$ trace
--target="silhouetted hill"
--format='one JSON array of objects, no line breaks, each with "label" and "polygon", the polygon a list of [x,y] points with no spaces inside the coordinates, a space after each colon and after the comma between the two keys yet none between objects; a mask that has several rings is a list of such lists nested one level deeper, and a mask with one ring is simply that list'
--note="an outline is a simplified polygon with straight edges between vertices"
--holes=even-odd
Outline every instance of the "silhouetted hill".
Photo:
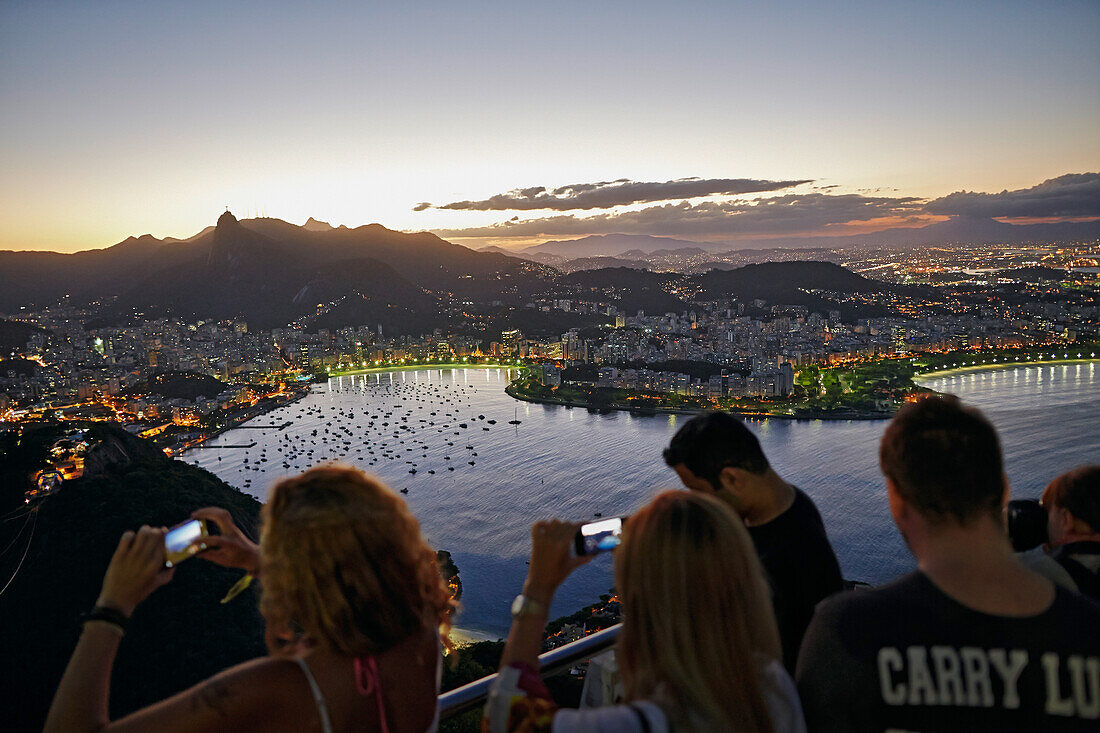
[{"label": "silhouetted hill", "polygon": [[1050,282],[1056,282],[1067,279],[1068,274],[1066,270],[1041,266],[1027,266],[1029,267],[1016,268],[1003,270],[996,273],[998,277],[1018,280],[1029,283]]},{"label": "silhouetted hill", "polygon": [[731,270],[713,270],[695,278],[704,289],[714,294],[745,294],[739,297],[764,298],[773,302],[795,290],[808,289],[853,293],[883,292],[894,289],[891,284],[866,278],[833,263],[812,261],[793,261],[753,264]]},{"label": "silhouetted hill", "polygon": [[46,330],[36,326],[15,321],[0,320],[0,357],[7,356],[13,351],[22,349],[34,334],[47,334]]},{"label": "silhouetted hill", "polygon": [[665,290],[669,283],[683,277],[676,274],[661,274],[624,267],[615,267],[595,270],[583,270],[566,275],[561,278],[562,283],[580,288],[582,297],[586,292],[600,295],[617,303],[619,308],[632,315],[638,310],[643,310],[648,314],[671,312],[679,313],[686,307],[686,303]]},{"label": "silhouetted hill", "polygon": [[147,235],[140,238],[130,238],[110,248],[93,250],[72,254],[30,251],[0,251],[0,311],[14,312],[24,305],[30,308],[55,302],[68,294],[77,302],[104,296],[115,295],[132,287],[135,280],[141,277],[151,264],[159,270],[166,266],[164,260],[171,248],[185,245],[167,245]]},{"label": "silhouetted hill", "polygon": [[4,358],[0,360],[0,377],[6,377],[8,372],[13,372],[20,376],[29,377],[34,375],[40,371],[40,366],[38,362],[20,358]]},{"label": "silhouetted hill", "polygon": [[[120,299],[120,305],[137,308],[149,304],[188,314],[243,318],[261,328],[283,325],[301,315],[314,311],[317,305],[351,297],[389,304],[405,312],[431,311],[434,300],[394,269],[392,262],[408,264],[417,249],[432,249],[432,243],[426,243],[397,255],[389,236],[408,237],[379,227],[347,240],[349,230],[308,231],[279,220],[260,220],[243,225],[226,212],[213,232],[191,243],[206,256],[170,273],[155,272],[144,283]],[[368,254],[379,251],[386,263]],[[415,271],[422,266],[417,262],[408,266]],[[436,283],[441,279],[433,272]]]},{"label": "silhouetted hill", "polygon": [[830,262],[794,261],[750,265],[728,270],[712,270],[700,275],[687,276],[676,273],[657,273],[620,267],[575,272],[561,277],[561,283],[580,289],[580,293],[598,293],[617,302],[629,315],[640,308],[649,314],[671,312],[681,313],[688,305],[673,292],[697,289],[705,299],[736,298],[744,302],[762,298],[770,305],[802,305],[822,313],[831,309],[841,310],[846,316],[867,317],[883,313],[883,309],[869,306],[858,307],[829,300],[823,292],[851,293],[901,292],[919,295],[926,291],[919,287],[901,286],[866,278]]},{"label": "silhouetted hill", "polygon": [[125,391],[128,394],[158,394],[168,399],[177,398],[194,401],[202,395],[211,400],[228,388],[228,384],[208,375],[187,371],[168,371],[155,374],[146,381],[136,384]]},{"label": "silhouetted hill", "polygon": [[699,285],[705,295],[712,297],[734,297],[746,302],[756,299],[766,300],[769,305],[803,305],[812,310],[824,312],[830,309],[840,310],[845,317],[868,317],[884,313],[881,308],[835,303],[820,292],[845,293],[919,292],[919,288],[898,286],[882,281],[866,278],[833,263],[810,261],[793,261],[753,264],[731,270],[713,270],[693,278]]},{"label": "silhouetted hill", "polygon": [[[259,503],[205,471],[165,457],[156,447],[110,424],[95,423],[88,436],[100,442],[86,454],[84,478],[72,481],[0,528],[0,541],[14,543],[1,564],[6,579],[27,546],[25,561],[0,601],[0,649],[11,673],[0,688],[5,731],[41,730],[47,709],[80,632],[79,616],[94,605],[107,564],[123,531],[145,525],[170,526],[184,520],[196,508],[213,504],[227,508],[246,532],[256,538]],[[181,564],[172,582],[155,592],[135,613],[121,645],[112,676],[111,713],[118,716],[173,694],[227,667],[265,653],[256,585],[225,605],[218,602],[243,573],[195,559]],[[40,443],[53,442],[48,435]]]}]

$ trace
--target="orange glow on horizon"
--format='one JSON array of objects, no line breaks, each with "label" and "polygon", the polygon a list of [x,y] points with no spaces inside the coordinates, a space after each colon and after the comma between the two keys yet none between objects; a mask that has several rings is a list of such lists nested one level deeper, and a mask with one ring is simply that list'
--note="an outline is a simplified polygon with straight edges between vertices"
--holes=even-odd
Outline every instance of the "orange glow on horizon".
[{"label": "orange glow on horizon", "polygon": [[1099,221],[1100,217],[995,217],[995,220],[1004,223],[1015,225],[1024,225],[1050,223],[1077,223]]}]

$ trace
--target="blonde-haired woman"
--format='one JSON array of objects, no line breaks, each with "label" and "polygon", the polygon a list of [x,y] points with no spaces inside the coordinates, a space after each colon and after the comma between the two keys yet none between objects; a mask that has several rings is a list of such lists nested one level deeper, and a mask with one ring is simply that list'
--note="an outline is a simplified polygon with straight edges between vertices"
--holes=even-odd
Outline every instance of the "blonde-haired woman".
[{"label": "blonde-haired woman", "polygon": [[547,611],[556,587],[585,559],[572,556],[570,550],[577,525],[556,521],[535,523],[532,532],[533,545],[528,576],[521,598],[514,605],[514,618],[498,678],[485,712],[490,731],[529,730],[578,731],[805,731],[805,727],[795,686],[781,665],[780,642],[765,583],[751,541],[740,519],[722,502],[697,492],[669,491],[658,496],[625,523],[622,543],[615,551],[615,579],[623,610],[623,625],[616,652],[625,690],[625,705],[580,711],[555,709],[536,671]]},{"label": "blonde-haired woman", "polygon": [[173,570],[165,570],[164,530],[147,527],[124,535],[106,573],[103,588],[55,696],[46,725],[46,731],[347,731],[420,732],[436,730],[442,635],[448,630],[452,601],[438,569],[436,556],[422,538],[418,523],[400,497],[379,482],[355,469],[326,465],[282,481],[274,487],[263,510],[263,527],[259,547],[249,541],[221,508],[200,509],[193,516],[217,523],[222,534],[206,538],[210,548],[200,557],[260,575],[264,586],[261,603],[270,655],[239,665],[175,696],[113,723],[108,720],[109,672],[128,617],[144,598],[171,578]]}]

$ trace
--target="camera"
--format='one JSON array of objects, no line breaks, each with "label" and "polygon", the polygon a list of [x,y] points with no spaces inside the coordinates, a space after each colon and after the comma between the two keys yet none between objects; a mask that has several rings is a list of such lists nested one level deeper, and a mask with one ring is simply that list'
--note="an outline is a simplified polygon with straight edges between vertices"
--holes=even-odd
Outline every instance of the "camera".
[{"label": "camera", "polygon": [[1048,513],[1036,499],[1019,499],[1008,502],[1005,511],[1007,530],[1013,549],[1018,552],[1032,549],[1048,541]]},{"label": "camera", "polygon": [[204,520],[193,519],[184,522],[170,529],[166,534],[164,539],[166,554],[166,567],[171,567],[185,560],[206,549],[206,544],[200,540],[209,535],[207,524]]},{"label": "camera", "polygon": [[620,544],[622,529],[625,517],[616,517],[582,525],[578,530],[574,538],[575,552],[577,556],[584,556],[593,555],[612,550]]}]

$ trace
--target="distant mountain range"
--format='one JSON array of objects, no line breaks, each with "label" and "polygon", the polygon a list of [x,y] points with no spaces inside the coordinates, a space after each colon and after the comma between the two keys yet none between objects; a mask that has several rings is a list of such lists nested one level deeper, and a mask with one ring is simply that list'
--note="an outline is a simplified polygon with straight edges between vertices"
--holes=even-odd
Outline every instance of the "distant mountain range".
[{"label": "distant mountain range", "polygon": [[830,248],[868,246],[910,246],[927,244],[972,243],[1009,243],[1075,241],[1086,241],[1100,238],[1100,221],[1016,225],[1000,222],[993,219],[955,216],[946,221],[915,228],[894,228],[868,234],[848,236],[823,236],[744,239],[731,242],[700,242],[649,235],[621,234],[593,235],[571,240],[553,240],[514,251],[515,255],[550,264],[583,257],[610,256],[636,260],[639,254],[653,256],[661,250],[682,250],[691,249],[717,253],[755,248]]},{"label": "distant mountain range", "polygon": [[573,240],[553,240],[519,250],[516,254],[527,257],[539,255],[551,255],[568,259],[603,256],[619,256],[631,250],[639,251],[646,254],[660,250],[672,250],[684,248],[699,248],[709,251],[722,251],[730,248],[724,244],[717,247],[712,243],[703,243],[657,236],[625,234],[609,234],[607,235],[593,235]]},{"label": "distant mountain range", "polygon": [[516,250],[511,250],[494,245],[483,247],[476,250],[480,252],[502,254],[510,257],[522,259],[529,259],[524,257]]},{"label": "distant mountain range", "polygon": [[[215,225],[186,240],[132,237],[109,248],[72,254],[0,251],[0,313],[41,307],[68,296],[73,305],[100,302],[101,324],[121,323],[165,315],[219,319],[240,318],[259,330],[285,325],[303,316],[312,316],[311,328],[382,324],[385,335],[424,334],[435,328],[466,328],[492,338],[491,331],[516,327],[547,335],[606,321],[606,316],[524,308],[526,304],[550,298],[604,302],[630,313],[684,312],[691,291],[710,299],[766,300],[768,304],[803,305],[818,312],[834,309],[859,317],[880,314],[882,309],[837,304],[826,293],[918,291],[859,276],[832,263],[820,261],[769,262],[741,267],[692,268],[692,274],[646,270],[661,259],[701,258],[713,246],[662,237],[611,235],[540,245],[530,259],[557,259],[561,271],[503,251],[476,251],[443,240],[430,233],[403,234],[375,224],[349,229],[311,219],[300,227],[278,219],[238,220],[227,211]],[[993,222],[988,231],[1028,229]],[[623,254],[617,257],[594,253],[615,250]],[[953,231],[946,221],[936,231]],[[468,300],[473,310],[454,306]],[[891,230],[909,235],[919,230]]]},{"label": "distant mountain range", "polygon": [[72,254],[0,251],[0,310],[7,312],[49,304],[68,295],[75,304],[114,297],[117,312],[169,311],[213,318],[241,318],[266,329],[315,311],[318,304],[338,302],[336,309],[351,308],[361,323],[379,323],[398,332],[436,314],[437,293],[478,296],[535,284],[540,276],[521,260],[496,253],[481,253],[443,240],[430,233],[403,234],[375,224],[354,228],[335,228],[312,219],[301,227],[276,219],[256,219],[241,222],[226,211],[216,225],[187,240],[160,240],[151,236],[131,237],[109,248]]}]

